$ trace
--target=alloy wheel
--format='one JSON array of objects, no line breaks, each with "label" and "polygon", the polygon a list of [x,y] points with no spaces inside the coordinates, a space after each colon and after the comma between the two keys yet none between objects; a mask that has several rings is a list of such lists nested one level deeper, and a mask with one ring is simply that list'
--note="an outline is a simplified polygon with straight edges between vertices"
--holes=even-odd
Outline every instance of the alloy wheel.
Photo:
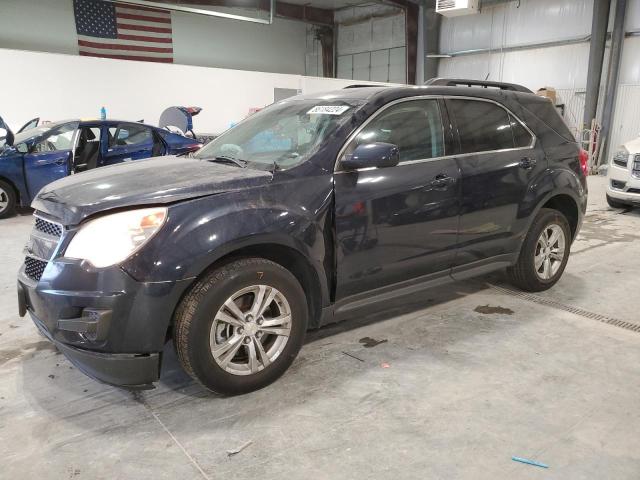
[{"label": "alloy wheel", "polygon": [[210,345],[211,353],[216,363],[227,372],[236,375],[249,375],[257,373],[265,369],[281,355],[288,341],[292,329],[291,308],[286,298],[278,289],[265,285],[254,285],[240,290],[228,298],[216,313],[210,332]]},{"label": "alloy wheel", "polygon": [[558,224],[549,224],[543,229],[537,242],[534,258],[534,265],[537,276],[543,280],[549,280],[553,278],[561,267],[565,254],[565,235],[563,230]]}]

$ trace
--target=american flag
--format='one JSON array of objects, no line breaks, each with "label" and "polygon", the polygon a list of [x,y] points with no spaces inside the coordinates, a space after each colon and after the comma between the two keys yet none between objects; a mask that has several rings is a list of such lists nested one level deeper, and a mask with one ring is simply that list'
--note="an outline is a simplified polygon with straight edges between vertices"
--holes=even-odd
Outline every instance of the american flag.
[{"label": "american flag", "polygon": [[80,55],[118,59],[173,63],[172,29],[170,12],[166,10],[101,0],[74,0],[74,10],[79,52]]}]

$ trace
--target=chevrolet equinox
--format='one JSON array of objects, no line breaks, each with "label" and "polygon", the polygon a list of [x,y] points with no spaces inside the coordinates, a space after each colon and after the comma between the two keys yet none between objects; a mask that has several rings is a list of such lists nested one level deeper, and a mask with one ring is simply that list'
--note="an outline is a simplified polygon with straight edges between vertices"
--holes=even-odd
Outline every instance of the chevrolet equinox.
[{"label": "chevrolet equinox", "polygon": [[409,294],[419,295],[424,288],[505,268],[514,285],[529,292],[548,289],[561,278],[586,208],[586,158],[552,104],[519,85],[465,80],[435,79],[420,87],[358,87],[322,94],[300,96],[280,101],[249,117],[188,158],[170,156],[105,167],[62,179],[44,187],[33,203],[35,222],[18,276],[19,314],[29,313],[38,329],[82,371],[103,382],[133,388],[148,388],[159,379],[163,346],[172,338],[183,369],[207,388],[223,394],[240,394],[266,386],[287,371],[302,346],[306,331],[350,316],[357,308]]}]

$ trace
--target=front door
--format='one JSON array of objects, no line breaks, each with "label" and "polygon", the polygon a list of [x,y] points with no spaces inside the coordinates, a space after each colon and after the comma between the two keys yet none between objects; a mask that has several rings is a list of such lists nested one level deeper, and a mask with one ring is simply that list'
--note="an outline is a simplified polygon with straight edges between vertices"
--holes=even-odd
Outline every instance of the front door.
[{"label": "front door", "polygon": [[122,123],[108,128],[108,145],[107,150],[102,159],[100,166],[113,164],[152,157],[154,149],[154,136],[151,128],[141,124],[131,123]]},{"label": "front door", "polygon": [[29,153],[24,155],[24,165],[27,187],[32,200],[43,186],[70,174],[72,155],[78,123],[69,123],[53,129],[37,140],[30,148]]},{"label": "front door", "polygon": [[348,153],[361,143],[382,142],[395,144],[400,150],[400,163],[394,167],[367,169],[356,171],[338,171],[335,175],[336,224],[338,248],[337,257],[337,300],[377,288],[431,274],[448,273],[453,260],[457,238],[459,169],[454,159],[443,158],[446,153],[440,103],[435,99],[407,99],[384,109],[365,125],[344,152]]},{"label": "front door", "polygon": [[40,119],[39,117],[36,117],[25,124],[19,129],[17,133],[20,133],[27,130],[37,127],[39,123]]},{"label": "front door", "polygon": [[509,256],[515,253],[519,247],[527,215],[519,215],[519,208],[523,203],[529,187],[537,176],[546,169],[546,161],[541,147],[535,145],[534,137],[524,125],[501,105],[485,100],[459,99],[448,99],[445,104],[458,138],[458,161],[461,171],[461,211],[459,235],[459,246],[455,261],[455,266],[474,264],[481,266],[483,262],[499,261],[501,255]]}]

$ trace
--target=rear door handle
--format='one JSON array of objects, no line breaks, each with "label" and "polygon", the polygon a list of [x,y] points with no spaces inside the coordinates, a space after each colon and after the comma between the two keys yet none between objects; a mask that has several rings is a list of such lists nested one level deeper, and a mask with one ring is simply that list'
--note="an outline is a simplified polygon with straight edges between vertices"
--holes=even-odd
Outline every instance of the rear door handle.
[{"label": "rear door handle", "polygon": [[537,162],[534,158],[526,157],[525,157],[520,160],[519,165],[522,168],[528,170],[534,168]]},{"label": "rear door handle", "polygon": [[439,174],[434,177],[430,184],[433,188],[446,190],[449,186],[455,183],[455,179],[445,174]]}]

